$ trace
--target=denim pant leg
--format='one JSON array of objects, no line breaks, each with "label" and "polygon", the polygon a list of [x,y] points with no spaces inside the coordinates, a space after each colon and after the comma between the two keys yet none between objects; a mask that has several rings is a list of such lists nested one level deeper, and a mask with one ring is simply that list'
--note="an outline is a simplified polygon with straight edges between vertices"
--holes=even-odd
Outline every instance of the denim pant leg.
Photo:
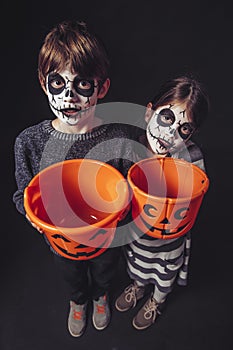
[{"label": "denim pant leg", "polygon": [[81,304],[85,303],[88,299],[88,265],[87,261],[79,261],[63,258],[65,257],[58,256],[54,254],[55,265],[56,264],[68,286],[69,292],[69,299],[73,301],[77,304]]}]

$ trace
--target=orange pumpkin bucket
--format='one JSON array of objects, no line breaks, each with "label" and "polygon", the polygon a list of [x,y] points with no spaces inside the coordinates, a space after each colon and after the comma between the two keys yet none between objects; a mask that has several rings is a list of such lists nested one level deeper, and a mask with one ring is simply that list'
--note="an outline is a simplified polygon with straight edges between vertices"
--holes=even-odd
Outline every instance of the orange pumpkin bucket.
[{"label": "orange pumpkin bucket", "polygon": [[204,196],[208,189],[209,185],[209,181],[207,175],[201,169],[187,161],[165,157],[157,157],[142,160],[134,164],[129,170],[127,178],[133,194],[132,203],[132,215],[135,224],[141,232],[153,237],[163,239],[169,239],[181,236],[188,232],[193,226]]},{"label": "orange pumpkin bucket", "polygon": [[127,181],[119,171],[110,165],[96,160],[86,159],[73,159],[54,164],[44,169],[33,178],[24,192],[24,204],[26,212],[30,220],[42,229],[48,240],[55,251],[64,257],[75,260],[84,260],[92,258],[101,254],[109,247],[114,237],[116,228],[121,216],[128,209],[129,194],[129,190]]}]

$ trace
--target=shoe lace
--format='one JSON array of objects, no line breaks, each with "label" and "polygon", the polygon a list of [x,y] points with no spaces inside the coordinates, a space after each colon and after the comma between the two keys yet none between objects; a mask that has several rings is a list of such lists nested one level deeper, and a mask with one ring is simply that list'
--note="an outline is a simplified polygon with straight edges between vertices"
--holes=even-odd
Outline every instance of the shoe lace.
[{"label": "shoe lace", "polygon": [[145,304],[144,309],[145,310],[144,317],[146,319],[151,319],[151,317],[153,321],[155,320],[157,308],[158,308],[158,305],[155,299],[154,298],[150,298],[152,299],[149,299],[147,303]]},{"label": "shoe lace", "polygon": [[99,313],[104,314],[105,312],[105,305],[97,305],[97,313]]},{"label": "shoe lace", "polygon": [[82,318],[83,312],[82,311],[78,311],[74,310],[73,313],[73,318],[77,320],[81,320]]},{"label": "shoe lace", "polygon": [[98,304],[97,302],[96,306],[96,309],[97,313],[102,314],[106,313],[106,296],[105,294],[102,298],[103,303],[102,304]]},{"label": "shoe lace", "polygon": [[82,320],[84,312],[84,307],[86,306],[79,306],[72,302],[70,303],[71,307],[73,314],[72,312],[73,316],[73,319],[78,320]]},{"label": "shoe lace", "polygon": [[133,284],[125,288],[125,299],[127,303],[131,303],[129,302],[133,301],[133,307],[135,306],[137,301],[136,294],[137,290],[139,289],[137,285]]}]

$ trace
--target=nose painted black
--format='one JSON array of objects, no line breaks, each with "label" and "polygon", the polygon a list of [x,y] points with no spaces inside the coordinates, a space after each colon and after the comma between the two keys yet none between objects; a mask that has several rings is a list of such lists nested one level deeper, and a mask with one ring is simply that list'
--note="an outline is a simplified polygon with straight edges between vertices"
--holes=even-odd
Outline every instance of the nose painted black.
[{"label": "nose painted black", "polygon": [[71,90],[67,90],[65,94],[65,97],[69,97],[73,98],[74,96],[73,91]]},{"label": "nose painted black", "polygon": [[171,128],[170,131],[169,129],[170,134],[174,136],[176,132],[176,130]]}]

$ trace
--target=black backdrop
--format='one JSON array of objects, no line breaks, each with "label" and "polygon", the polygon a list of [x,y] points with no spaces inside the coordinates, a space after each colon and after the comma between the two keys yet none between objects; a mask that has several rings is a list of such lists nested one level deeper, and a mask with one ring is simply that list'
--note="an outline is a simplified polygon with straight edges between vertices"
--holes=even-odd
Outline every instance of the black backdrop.
[{"label": "black backdrop", "polygon": [[[146,0],[139,2],[118,0],[114,1],[42,1],[29,1],[8,2],[1,14],[1,66],[2,82],[1,121],[2,139],[1,148],[2,198],[1,213],[2,217],[1,282],[1,334],[0,345],[2,350],[66,348],[71,349],[93,349],[97,346],[112,350],[139,349],[143,346],[164,349],[229,349],[231,322],[232,299],[231,272],[232,240],[231,215],[233,187],[230,165],[233,153],[232,140],[233,123],[232,110],[232,64],[233,60],[232,45],[232,14],[230,1],[152,1]],[[130,315],[114,315],[113,326],[101,334],[90,329],[88,334],[78,340],[71,339],[66,332],[66,307],[62,288],[50,261],[50,254],[41,239],[16,211],[12,203],[12,194],[15,190],[13,152],[14,139],[21,130],[51,115],[46,99],[37,81],[37,55],[44,36],[55,23],[70,18],[84,20],[104,40],[112,62],[111,89],[103,102],[126,102],[144,106],[164,81],[173,76],[191,71],[204,83],[210,93],[211,111],[197,138],[205,153],[210,186],[194,231],[190,287],[178,294],[171,306],[173,313],[165,318],[151,330],[138,334],[130,328]],[[117,285],[118,291],[122,289],[126,277],[122,271],[121,286]]]},{"label": "black backdrop", "polygon": [[232,19],[230,5],[230,1],[215,2],[211,1],[196,1],[189,4],[185,1],[154,1],[144,0],[137,4],[132,1],[126,1],[120,0],[112,2],[108,1],[41,1],[36,3],[24,0],[13,5],[11,1],[6,5],[8,9],[6,15],[7,22],[1,22],[3,67],[3,73],[2,85],[4,96],[4,107],[5,115],[2,119],[5,128],[12,127],[10,134],[16,133],[26,126],[44,118],[48,114],[47,101],[39,86],[37,78],[37,57],[41,43],[49,29],[60,20],[72,18],[85,20],[91,28],[97,32],[106,44],[112,63],[111,88],[104,102],[127,102],[144,105],[155,92],[162,82],[175,75],[190,71],[197,75],[206,86],[210,94],[212,111],[208,122],[200,133],[207,148],[224,150],[232,148],[230,138],[233,121],[230,117],[232,90],[231,84],[232,74]]}]

